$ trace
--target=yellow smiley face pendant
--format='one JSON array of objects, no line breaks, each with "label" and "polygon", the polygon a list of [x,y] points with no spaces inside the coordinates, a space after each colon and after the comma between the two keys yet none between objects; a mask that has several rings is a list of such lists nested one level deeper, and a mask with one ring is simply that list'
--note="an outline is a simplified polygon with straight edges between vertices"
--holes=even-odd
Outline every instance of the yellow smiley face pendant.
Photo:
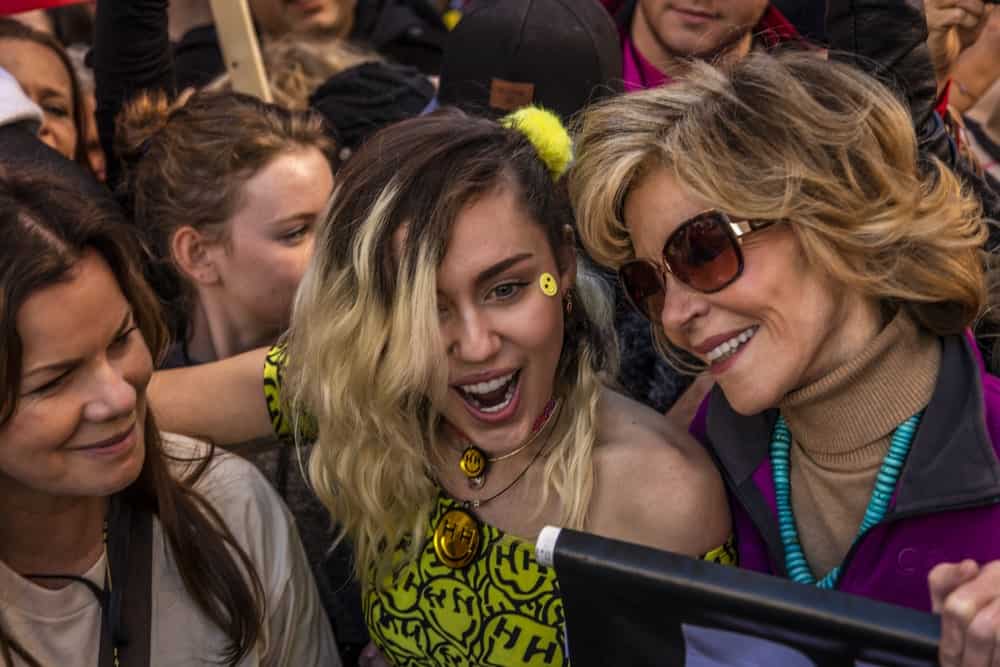
[{"label": "yellow smiley face pendant", "polygon": [[470,513],[462,509],[452,509],[443,515],[435,527],[433,538],[433,544],[435,553],[440,561],[449,568],[456,569],[462,568],[472,562],[478,553],[480,541],[480,528],[478,520]]},{"label": "yellow smiley face pendant", "polygon": [[459,463],[459,467],[468,480],[470,488],[475,489],[482,487],[486,472],[488,462],[484,453],[479,449],[473,446],[469,446],[464,451],[461,459]]}]

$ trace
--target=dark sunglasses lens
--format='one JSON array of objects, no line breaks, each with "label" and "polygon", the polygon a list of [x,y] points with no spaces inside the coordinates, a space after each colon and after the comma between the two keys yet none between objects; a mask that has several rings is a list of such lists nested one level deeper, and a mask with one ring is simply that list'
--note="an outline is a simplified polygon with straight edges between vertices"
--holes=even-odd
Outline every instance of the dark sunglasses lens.
[{"label": "dark sunglasses lens", "polygon": [[664,250],[664,257],[672,272],[679,280],[697,290],[707,292],[719,290],[728,284],[738,275],[740,262],[739,254],[734,237],[727,231],[725,218],[716,213],[709,213],[695,219],[680,228],[670,240]]},{"label": "dark sunglasses lens", "polygon": [[659,321],[664,304],[665,288],[659,271],[656,266],[647,261],[640,260],[627,263],[621,267],[619,273],[620,279],[626,294],[634,306],[645,316],[652,321]]}]

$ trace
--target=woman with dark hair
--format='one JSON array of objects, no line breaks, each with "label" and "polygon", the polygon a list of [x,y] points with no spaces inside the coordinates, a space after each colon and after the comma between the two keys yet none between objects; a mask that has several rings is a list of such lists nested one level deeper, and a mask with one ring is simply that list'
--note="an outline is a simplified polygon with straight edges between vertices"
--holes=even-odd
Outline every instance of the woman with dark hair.
[{"label": "woman with dark hair", "polygon": [[333,186],[332,166],[334,151],[319,114],[288,110],[239,93],[199,93],[170,105],[164,95],[143,95],[127,106],[119,118],[116,154],[126,168],[122,188],[135,224],[153,251],[153,285],[168,310],[173,344],[163,366],[176,367],[220,359],[273,342],[287,327],[292,298],[312,252],[315,219],[325,206]]},{"label": "woman with dark hair", "polygon": [[62,46],[50,35],[33,29],[15,20],[0,18],[0,66],[14,76],[23,90],[45,113],[38,135],[42,141],[68,158],[88,168],[90,164],[84,140],[87,125],[85,100],[70,60]]},{"label": "woman with dark hair", "polygon": [[198,664],[210,661],[233,666],[339,664],[333,638],[319,607],[316,592],[293,522],[272,490],[251,465],[193,440],[159,434],[146,399],[146,386],[167,341],[154,298],[135,262],[140,252],[113,204],[82,195],[50,173],[0,172],[0,428],[0,662],[6,665],[132,664],[137,665]]}]

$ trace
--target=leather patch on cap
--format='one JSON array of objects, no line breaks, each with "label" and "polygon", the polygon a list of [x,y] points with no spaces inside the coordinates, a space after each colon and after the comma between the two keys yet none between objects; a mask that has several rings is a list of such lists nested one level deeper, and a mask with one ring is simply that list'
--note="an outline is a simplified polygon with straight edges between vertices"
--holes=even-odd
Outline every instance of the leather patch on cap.
[{"label": "leather patch on cap", "polygon": [[492,78],[491,83],[489,104],[492,108],[508,111],[512,111],[529,105],[533,102],[535,86],[531,83],[512,82],[500,79]]}]

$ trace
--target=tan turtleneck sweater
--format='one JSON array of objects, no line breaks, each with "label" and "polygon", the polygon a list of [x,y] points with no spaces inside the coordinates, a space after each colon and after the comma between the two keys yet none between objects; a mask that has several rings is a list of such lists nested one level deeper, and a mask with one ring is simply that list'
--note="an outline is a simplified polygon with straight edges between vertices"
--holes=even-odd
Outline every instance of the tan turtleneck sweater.
[{"label": "tan turtleneck sweater", "polygon": [[937,337],[919,329],[909,317],[898,313],[860,355],[811,384],[789,394],[779,406],[793,438],[790,457],[792,505],[803,550],[814,575],[819,578],[841,563],[855,538],[873,489],[875,478],[889,448],[892,435],[897,426],[927,405],[933,392],[940,363],[941,351]]}]

